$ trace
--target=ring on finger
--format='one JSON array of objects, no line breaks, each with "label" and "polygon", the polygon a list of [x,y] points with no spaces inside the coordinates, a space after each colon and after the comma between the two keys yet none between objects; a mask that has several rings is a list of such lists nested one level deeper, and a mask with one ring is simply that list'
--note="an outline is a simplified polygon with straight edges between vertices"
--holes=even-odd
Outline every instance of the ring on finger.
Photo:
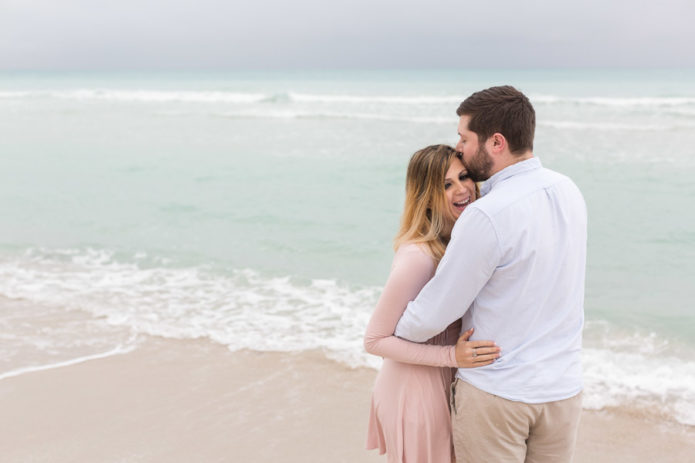
[{"label": "ring on finger", "polygon": [[472,355],[472,357],[477,357],[477,352],[474,348]]}]

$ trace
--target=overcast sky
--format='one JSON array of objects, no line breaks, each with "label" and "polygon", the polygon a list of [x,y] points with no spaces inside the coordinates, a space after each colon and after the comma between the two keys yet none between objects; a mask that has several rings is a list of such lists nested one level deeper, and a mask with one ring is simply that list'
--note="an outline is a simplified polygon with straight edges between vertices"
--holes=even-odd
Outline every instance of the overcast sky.
[{"label": "overcast sky", "polygon": [[254,69],[431,68],[650,67],[695,67],[695,0],[482,0],[472,1],[432,0],[424,1],[402,0],[41,0],[0,0],[0,69]]}]

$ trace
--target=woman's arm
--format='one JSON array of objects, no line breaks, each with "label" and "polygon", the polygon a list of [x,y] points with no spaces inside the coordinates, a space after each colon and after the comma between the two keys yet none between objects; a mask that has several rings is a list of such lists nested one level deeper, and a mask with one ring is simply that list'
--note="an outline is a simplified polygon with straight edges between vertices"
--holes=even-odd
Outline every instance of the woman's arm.
[{"label": "woman's arm", "polygon": [[395,254],[391,272],[367,327],[364,342],[365,350],[372,354],[407,363],[443,367],[457,367],[455,346],[446,346],[419,344],[398,338],[393,334],[396,326],[408,302],[414,299],[422,288],[433,275],[435,266],[434,260],[417,245],[409,244],[400,247]]}]

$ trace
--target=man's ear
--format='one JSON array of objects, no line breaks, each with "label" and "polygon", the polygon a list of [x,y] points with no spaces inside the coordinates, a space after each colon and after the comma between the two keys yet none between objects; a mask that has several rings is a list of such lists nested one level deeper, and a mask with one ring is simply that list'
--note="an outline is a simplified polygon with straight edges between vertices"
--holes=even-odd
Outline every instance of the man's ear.
[{"label": "man's ear", "polygon": [[488,142],[489,140],[488,152],[498,154],[504,152],[508,145],[505,137],[500,133],[495,133],[488,138]]}]

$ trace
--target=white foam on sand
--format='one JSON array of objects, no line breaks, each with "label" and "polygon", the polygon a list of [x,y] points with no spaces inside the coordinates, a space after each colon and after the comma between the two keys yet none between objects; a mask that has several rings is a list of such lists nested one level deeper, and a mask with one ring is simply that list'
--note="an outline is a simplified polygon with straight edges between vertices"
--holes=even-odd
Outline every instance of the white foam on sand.
[{"label": "white foam on sand", "polygon": [[588,323],[585,331],[599,331],[604,333],[603,341],[597,346],[590,346],[583,349],[583,360],[585,391],[583,403],[585,409],[600,409],[607,407],[627,406],[660,413],[671,417],[684,424],[695,425],[695,362],[692,357],[692,353],[670,346],[669,342],[652,333],[644,335],[634,334],[628,336],[619,334],[604,322]]},{"label": "white foam on sand", "polygon": [[225,276],[200,268],[141,267],[135,262],[116,262],[111,252],[96,250],[39,250],[33,249],[18,258],[0,261],[0,294],[10,298],[29,300],[47,306],[56,306],[85,311],[113,326],[129,327],[133,332],[179,339],[208,338],[234,349],[289,351],[323,349],[353,364],[372,363],[362,351],[362,335],[378,293],[378,288],[351,289],[332,280],[318,280],[298,282],[289,277],[264,278],[252,270],[236,270]]},{"label": "white foam on sand", "polygon": [[[364,330],[380,292],[378,287],[354,288],[331,279],[302,280],[290,277],[267,277],[249,269],[223,272],[201,267],[176,268],[163,263],[152,266],[141,265],[145,254],[141,253],[125,261],[114,258],[114,253],[103,250],[60,250],[30,249],[21,255],[0,258],[0,295],[22,299],[39,305],[84,311],[112,327],[126,328],[135,335],[140,333],[178,339],[207,338],[234,350],[281,351],[322,350],[327,356],[351,366],[379,367],[381,359],[365,354],[362,343]],[[668,341],[653,334],[642,335],[622,332],[601,321],[587,323],[583,359],[586,386],[584,398],[586,408],[595,409],[611,406],[654,408],[683,423],[695,425],[695,357],[691,352],[681,356]],[[12,318],[1,322],[11,329]],[[98,330],[92,330],[91,336],[100,336]]]},{"label": "white foam on sand", "polygon": [[25,374],[52,369],[74,365],[92,360],[100,359],[131,352],[136,348],[135,344],[130,346],[119,346],[107,352],[74,358],[64,361],[49,364],[29,366],[20,368],[2,373],[0,373],[0,380]]}]

